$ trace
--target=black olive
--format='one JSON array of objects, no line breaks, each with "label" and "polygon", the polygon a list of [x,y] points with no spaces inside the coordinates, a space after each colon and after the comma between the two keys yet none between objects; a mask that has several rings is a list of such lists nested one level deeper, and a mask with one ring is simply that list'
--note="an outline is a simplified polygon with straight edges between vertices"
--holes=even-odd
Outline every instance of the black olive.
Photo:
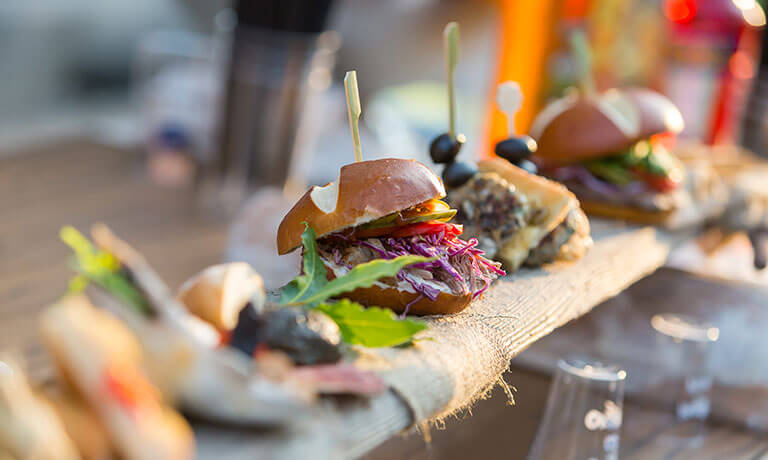
[{"label": "black olive", "polygon": [[523,159],[516,163],[516,166],[532,174],[538,174],[538,169],[536,165],[536,164],[529,160],[525,159]]},{"label": "black olive", "polygon": [[762,228],[747,232],[754,252],[754,267],[759,270],[765,269],[768,264],[766,254],[766,244],[768,241],[768,229]]},{"label": "black olive", "polygon": [[531,154],[537,150],[537,145],[535,140],[528,136],[521,136],[517,137],[512,137],[501,141],[496,145],[495,150],[496,155],[509,161],[515,163],[529,158]]},{"label": "black olive", "polygon": [[448,133],[443,133],[434,139],[430,145],[430,155],[433,161],[438,164],[447,164],[453,162],[465,141],[465,136],[462,134],[458,134],[455,138]]},{"label": "black olive", "polygon": [[443,172],[443,180],[446,186],[450,188],[455,188],[464,184],[472,178],[478,171],[477,165],[473,163],[461,162],[455,162],[448,165]]},{"label": "black olive", "polygon": [[258,313],[250,303],[239,313],[238,322],[231,336],[229,345],[251,357],[257,347],[262,344],[268,348],[284,352],[298,365],[309,365],[338,362],[341,357],[339,344],[341,339],[338,327],[327,316],[300,308],[286,307]]}]

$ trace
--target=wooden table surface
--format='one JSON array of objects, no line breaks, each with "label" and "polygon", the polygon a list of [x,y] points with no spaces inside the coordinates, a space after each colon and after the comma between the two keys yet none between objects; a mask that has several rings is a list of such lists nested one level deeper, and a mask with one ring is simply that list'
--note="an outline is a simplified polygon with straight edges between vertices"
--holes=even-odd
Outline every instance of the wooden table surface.
[{"label": "wooden table surface", "polygon": [[[67,249],[58,241],[57,232],[62,225],[71,224],[83,230],[96,221],[106,222],[144,253],[171,286],[175,286],[202,267],[221,260],[226,242],[228,222],[197,211],[189,190],[167,189],[151,185],[144,175],[137,155],[85,142],[61,142],[39,151],[25,152],[0,160],[0,349],[34,350],[36,314],[63,293],[70,273],[66,263]],[[474,416],[448,422],[446,429],[433,432],[433,442],[427,447],[418,433],[394,438],[367,455],[368,459],[399,458],[477,458],[481,457],[522,458],[527,451],[542,413],[550,377],[514,368],[514,363],[508,379],[517,387],[515,408],[507,406],[505,397],[497,393],[473,409]],[[674,431],[676,424],[671,414],[629,404],[625,407],[625,423],[622,435],[622,458],[768,458],[768,440],[725,426],[712,426],[703,444],[693,449],[679,450],[656,442],[664,432]]]}]

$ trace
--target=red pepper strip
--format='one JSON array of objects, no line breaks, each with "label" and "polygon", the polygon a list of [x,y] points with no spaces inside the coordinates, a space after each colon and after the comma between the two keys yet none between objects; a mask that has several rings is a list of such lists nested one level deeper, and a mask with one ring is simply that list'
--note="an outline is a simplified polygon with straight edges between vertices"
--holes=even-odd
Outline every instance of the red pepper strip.
[{"label": "red pepper strip", "polygon": [[427,222],[414,224],[399,228],[390,234],[394,237],[404,237],[433,233],[437,233],[444,231],[446,236],[459,236],[463,231],[463,226],[459,225],[435,221],[429,221]]}]

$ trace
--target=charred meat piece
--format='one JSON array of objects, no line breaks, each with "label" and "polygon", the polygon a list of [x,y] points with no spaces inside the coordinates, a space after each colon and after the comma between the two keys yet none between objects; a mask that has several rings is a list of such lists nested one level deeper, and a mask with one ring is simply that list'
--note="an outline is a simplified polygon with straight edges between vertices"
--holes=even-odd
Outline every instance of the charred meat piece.
[{"label": "charred meat piece", "polygon": [[494,173],[481,173],[476,175],[463,186],[451,191],[447,198],[450,205],[458,210],[456,220],[464,225],[466,234],[476,236],[479,242],[478,247],[485,252],[487,257],[494,258],[501,247],[522,228],[523,228],[531,217],[531,211],[526,197],[517,191],[513,185]]},{"label": "charred meat piece", "polygon": [[563,222],[553,229],[540,243],[537,247],[532,249],[524,263],[524,265],[531,267],[537,267],[547,263],[553,262],[557,257],[562,247],[576,233],[576,210],[572,210]]},{"label": "charred meat piece", "polygon": [[341,359],[340,344],[341,339],[339,330],[335,323],[323,314],[305,310],[297,307],[287,307],[267,310],[260,314],[249,304],[240,313],[237,324],[230,339],[230,346],[250,356],[260,346],[264,346],[271,350],[277,350],[285,353],[298,365],[311,365],[336,362]]}]

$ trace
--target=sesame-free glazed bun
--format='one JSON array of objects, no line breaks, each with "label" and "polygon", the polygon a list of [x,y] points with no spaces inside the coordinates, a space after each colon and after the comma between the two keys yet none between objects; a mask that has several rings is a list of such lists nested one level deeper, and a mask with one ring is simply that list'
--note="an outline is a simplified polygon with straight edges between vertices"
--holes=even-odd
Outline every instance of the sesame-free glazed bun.
[{"label": "sesame-free glazed bun", "polygon": [[571,94],[552,102],[543,109],[535,119],[530,131],[531,136],[537,141],[538,147],[536,155],[557,164],[575,163],[617,152],[631,145],[642,138],[640,128],[640,114],[630,97],[616,90],[610,90],[601,94],[586,96]]},{"label": "sesame-free glazed bun", "polygon": [[308,190],[286,215],[279,226],[277,238],[278,254],[286,254],[301,245],[301,236],[305,228],[302,222],[307,222],[315,231],[318,238],[334,232],[366,223],[389,214],[435,198],[439,199],[445,196],[445,189],[440,179],[426,166],[413,160],[397,159],[383,159],[358,162],[342,166],[338,180],[323,187],[315,186]]},{"label": "sesame-free glazed bun", "polygon": [[647,138],[655,134],[670,132],[676,134],[682,131],[684,127],[684,121],[681,113],[674,103],[665,96],[659,93],[649,89],[637,87],[634,87],[623,90],[626,95],[636,106],[640,114],[640,138]]}]

